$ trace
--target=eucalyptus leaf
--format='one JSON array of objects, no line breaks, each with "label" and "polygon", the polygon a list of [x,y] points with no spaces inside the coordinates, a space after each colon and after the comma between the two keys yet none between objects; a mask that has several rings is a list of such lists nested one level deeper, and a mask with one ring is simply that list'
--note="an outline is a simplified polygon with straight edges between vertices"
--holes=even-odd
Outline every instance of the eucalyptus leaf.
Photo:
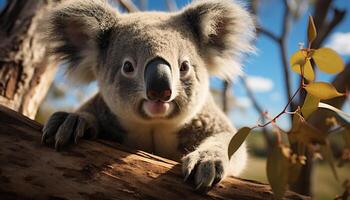
[{"label": "eucalyptus leaf", "polygon": [[249,134],[251,130],[252,129],[248,127],[244,127],[240,129],[239,129],[237,133],[233,136],[229,144],[228,151],[228,156],[231,157],[239,148],[242,145],[246,138]]},{"label": "eucalyptus leaf", "polygon": [[289,148],[281,145],[276,145],[269,154],[267,160],[266,171],[267,169],[267,177],[275,198],[278,199],[283,199],[285,192],[286,192],[289,180],[289,173],[290,163],[288,159],[283,153],[283,148]]},{"label": "eucalyptus leaf", "polygon": [[341,96],[344,96],[344,94],[338,92],[334,87],[334,86],[329,83],[323,82],[315,82],[309,84],[305,87],[306,91],[312,95],[320,99],[321,100],[325,100]]},{"label": "eucalyptus leaf", "polygon": [[344,67],[344,62],[340,55],[336,52],[333,50],[329,48],[322,48],[315,50],[316,51],[312,54],[312,58],[315,62],[318,68],[322,71],[326,73],[333,74],[339,73],[339,72],[343,71]]},{"label": "eucalyptus leaf", "polygon": [[304,117],[307,118],[315,111],[317,110],[320,100],[316,97],[308,93],[305,99],[304,103],[301,109],[301,111]]},{"label": "eucalyptus leaf", "polygon": [[309,16],[308,27],[308,40],[310,43],[314,41],[317,35],[316,27],[315,26],[312,16]]}]

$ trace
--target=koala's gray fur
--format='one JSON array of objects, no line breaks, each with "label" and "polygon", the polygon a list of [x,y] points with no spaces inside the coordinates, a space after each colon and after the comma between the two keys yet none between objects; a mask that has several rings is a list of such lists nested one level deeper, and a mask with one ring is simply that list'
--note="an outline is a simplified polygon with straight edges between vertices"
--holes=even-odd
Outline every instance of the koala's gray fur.
[{"label": "koala's gray fur", "polygon": [[[46,25],[49,29],[46,35],[46,40],[53,54],[57,55],[60,60],[65,60],[72,79],[82,83],[96,80],[99,86],[99,92],[74,113],[57,112],[47,122],[43,131],[43,143],[54,144],[57,150],[72,141],[77,142],[79,138],[84,137],[113,139],[127,146],[140,149],[178,161],[182,160],[185,179],[192,173],[197,190],[211,187],[228,175],[238,175],[245,167],[246,153],[244,144],[232,157],[228,158],[228,143],[236,131],[222,111],[215,104],[209,90],[209,75],[216,75],[227,77],[240,73],[240,59],[243,53],[252,51],[251,41],[254,37],[254,26],[251,16],[238,4],[228,0],[209,0],[197,1],[189,5],[181,11],[172,13],[156,12],[142,12],[126,14],[119,14],[104,1],[73,0],[62,5],[51,13]],[[166,109],[159,114],[152,109],[156,102],[151,101],[145,91],[145,68],[155,59],[161,60],[171,71],[169,83],[171,80],[169,101],[158,103]],[[131,71],[125,71],[126,62],[132,66]],[[187,63],[188,68],[182,68],[183,63]]]}]

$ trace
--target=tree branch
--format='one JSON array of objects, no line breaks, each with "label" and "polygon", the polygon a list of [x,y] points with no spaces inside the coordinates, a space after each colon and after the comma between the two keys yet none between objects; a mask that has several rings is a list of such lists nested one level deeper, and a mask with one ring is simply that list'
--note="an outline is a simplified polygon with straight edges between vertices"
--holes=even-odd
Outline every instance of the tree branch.
[{"label": "tree branch", "polygon": [[[290,78],[289,64],[288,63],[286,48],[286,41],[287,37],[290,27],[290,22],[291,18],[290,11],[287,1],[288,0],[284,0],[284,12],[283,21],[282,32],[280,37],[279,44],[282,61],[284,75],[285,81],[285,93],[289,101],[291,98],[291,90],[292,90]],[[293,102],[292,102],[289,107],[289,111],[295,110],[295,107]],[[292,116],[290,119],[292,120]]]},{"label": "tree branch", "polygon": [[224,80],[223,82],[222,99],[222,108],[225,113],[228,114],[229,110],[229,103],[230,91],[232,83],[230,81]]},{"label": "tree branch", "polygon": [[257,29],[257,33],[260,34],[262,34],[273,40],[274,42],[278,43],[280,40],[280,38],[273,33],[261,27],[258,27]]},{"label": "tree branch", "polygon": [[[261,123],[265,125],[266,121],[264,113],[265,112],[259,104],[254,95],[252,91],[249,87],[246,81],[246,77],[241,76],[240,78],[243,86],[245,89],[247,93],[248,98],[252,101],[254,109],[258,112],[261,118]],[[273,142],[266,127],[262,127],[262,131],[266,142],[266,146],[268,150],[269,153],[271,149],[272,146],[273,148]]]},{"label": "tree branch", "polygon": [[[326,19],[329,8],[332,2],[332,0],[320,0],[315,3],[314,15],[313,13],[314,19],[314,23],[317,31],[318,30],[319,30],[324,26]],[[317,13],[317,18],[316,16]]]},{"label": "tree branch", "polygon": [[130,0],[118,0],[118,1],[120,4],[121,5],[129,12],[138,12],[139,10],[137,6]]},{"label": "tree branch", "polygon": [[[318,35],[313,43],[312,48],[317,48],[321,47],[324,41],[339,23],[342,22],[346,14],[346,12],[345,10],[333,9],[334,14],[332,20],[331,20],[328,22],[324,22],[324,25],[318,29]],[[314,12],[314,18],[317,18],[319,13]],[[323,1],[318,1],[321,2]]]}]

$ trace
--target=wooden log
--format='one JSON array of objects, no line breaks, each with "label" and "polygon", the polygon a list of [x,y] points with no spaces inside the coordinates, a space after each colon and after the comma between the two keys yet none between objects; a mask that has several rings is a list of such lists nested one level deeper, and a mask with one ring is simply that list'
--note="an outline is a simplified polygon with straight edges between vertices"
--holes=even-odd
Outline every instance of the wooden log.
[{"label": "wooden log", "polygon": [[[82,140],[79,144],[63,152],[57,152],[51,148],[46,147],[40,144],[42,125],[0,105],[0,199],[75,199],[157,199],[226,199],[253,200],[272,199],[272,193],[269,186],[258,182],[245,180],[237,178],[228,178],[215,187],[206,194],[198,194],[189,183],[184,183],[180,168],[179,163],[141,151],[130,150],[115,143],[101,140],[95,141]],[[292,192],[287,192],[286,199],[310,199]]]}]

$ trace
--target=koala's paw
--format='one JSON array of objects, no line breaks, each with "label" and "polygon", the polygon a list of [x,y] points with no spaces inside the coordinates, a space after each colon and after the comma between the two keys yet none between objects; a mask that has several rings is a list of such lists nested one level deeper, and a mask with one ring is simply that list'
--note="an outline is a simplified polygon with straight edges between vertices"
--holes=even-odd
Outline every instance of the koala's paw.
[{"label": "koala's paw", "polygon": [[79,139],[85,135],[89,134],[89,136],[95,136],[97,132],[95,127],[90,123],[84,115],[74,113],[60,112],[55,112],[50,118],[45,125],[43,129],[42,142],[44,144],[50,145],[54,145],[55,149],[58,150],[72,142],[77,143]]},{"label": "koala's paw", "polygon": [[213,186],[219,182],[226,176],[229,164],[229,160],[227,155],[220,151],[211,150],[201,151],[197,150],[192,152],[185,156],[182,160],[182,169],[184,177],[185,182],[189,177],[193,177],[196,190],[200,191],[205,192]]}]

